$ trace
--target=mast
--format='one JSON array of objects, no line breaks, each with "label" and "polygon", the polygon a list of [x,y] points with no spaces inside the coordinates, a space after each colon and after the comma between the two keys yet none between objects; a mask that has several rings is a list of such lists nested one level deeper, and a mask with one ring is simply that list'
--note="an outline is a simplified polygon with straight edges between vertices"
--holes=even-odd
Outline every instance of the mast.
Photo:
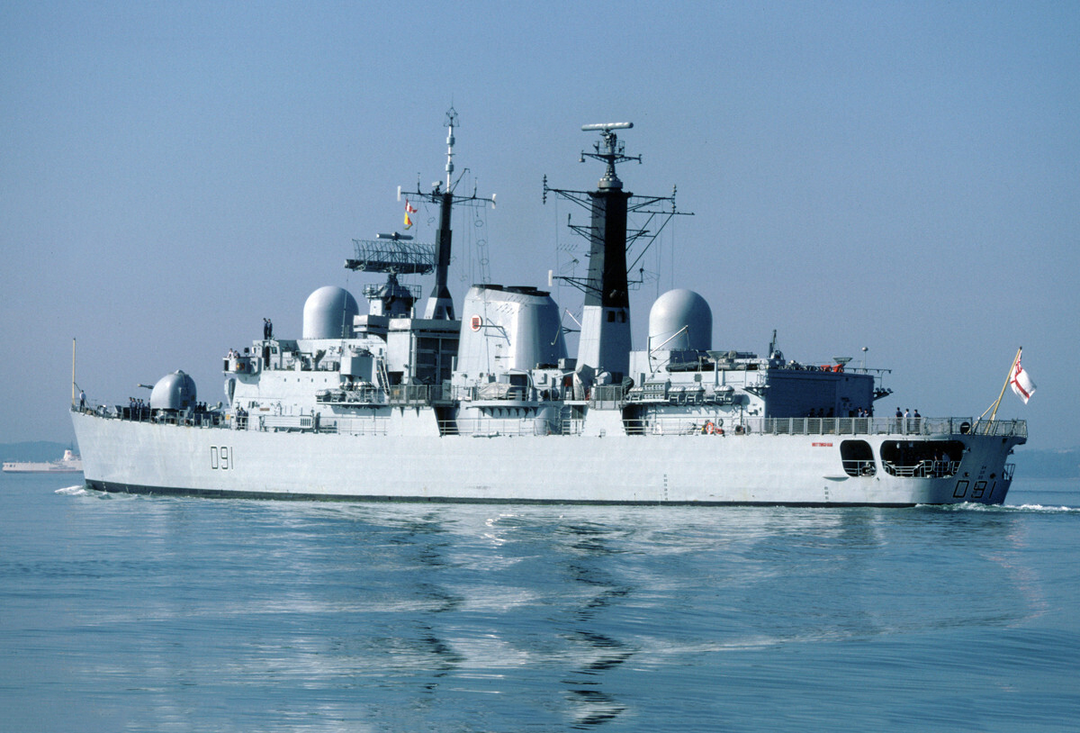
[{"label": "mast", "polygon": [[[632,129],[631,121],[583,125],[582,132],[600,132],[601,140],[594,144],[594,152],[581,152],[582,163],[586,157],[606,163],[605,171],[595,190],[586,192],[549,188],[544,179],[544,201],[550,191],[589,209],[591,223],[587,226],[569,226],[589,242],[589,265],[587,278],[560,277],[585,293],[577,362],[578,369],[586,367],[611,373],[613,381],[619,382],[628,373],[631,336],[627,252],[637,239],[646,237],[645,250],[676,212],[674,197],[637,197],[625,191],[616,171],[617,164],[629,161],[641,162],[641,157],[624,155],[625,145],[619,141],[614,130]],[[647,229],[628,229],[628,213],[641,212],[649,215],[649,223],[656,216],[664,217],[654,232]],[[661,202],[670,203],[670,211],[648,211],[648,207]],[[636,256],[639,261],[644,250]]]},{"label": "mast", "polygon": [[579,349],[578,365],[586,365],[612,373],[613,380],[619,380],[628,371],[631,340],[626,252],[627,202],[629,197],[616,173],[616,163],[637,159],[626,157],[613,129],[630,129],[632,122],[603,125],[583,125],[582,131],[599,130],[603,140],[595,145],[596,152],[582,155],[606,162],[606,170],[596,189],[588,194],[592,202],[588,281],[590,286],[585,295]]},{"label": "mast", "polygon": [[440,211],[440,222],[435,241],[437,257],[435,272],[436,276],[435,284],[425,308],[425,318],[451,320],[455,319],[453,302],[447,286],[447,276],[450,259],[452,238],[451,220],[453,203],[452,176],[454,170],[453,151],[455,141],[453,130],[458,117],[452,106],[447,113],[447,154],[445,188],[439,196],[437,186],[435,193],[439,197]]},{"label": "mast", "polygon": [[445,167],[445,189],[443,180],[436,182],[431,192],[421,192],[418,185],[414,195],[439,206],[439,227],[436,232],[435,245],[436,252],[435,265],[435,283],[425,306],[424,319],[451,320],[456,319],[452,297],[447,286],[447,275],[452,253],[452,231],[451,226],[453,206],[467,203],[490,202],[494,208],[495,196],[488,198],[477,197],[474,189],[472,196],[459,196],[455,194],[455,189],[460,180],[453,180],[454,164],[454,127],[458,125],[458,115],[452,106],[446,114],[447,136],[447,161]]}]

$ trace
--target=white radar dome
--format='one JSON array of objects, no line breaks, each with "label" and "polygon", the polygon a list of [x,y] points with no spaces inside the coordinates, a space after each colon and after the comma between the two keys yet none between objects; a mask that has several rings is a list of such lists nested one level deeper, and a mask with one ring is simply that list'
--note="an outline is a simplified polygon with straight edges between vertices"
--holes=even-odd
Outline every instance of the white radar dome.
[{"label": "white radar dome", "polygon": [[650,311],[649,322],[649,348],[667,350],[691,350],[706,351],[712,349],[712,317],[711,308],[702,296],[688,289],[675,289],[662,294],[654,303]]},{"label": "white radar dome", "polygon": [[150,396],[150,405],[151,409],[180,410],[195,406],[197,396],[195,382],[191,377],[182,371],[178,370],[161,378],[154,386]]},{"label": "white radar dome", "polygon": [[304,305],[302,335],[303,339],[331,339],[346,338],[351,334],[354,316],[359,314],[358,304],[352,295],[344,289],[336,286],[325,286],[313,292],[308,298]]}]

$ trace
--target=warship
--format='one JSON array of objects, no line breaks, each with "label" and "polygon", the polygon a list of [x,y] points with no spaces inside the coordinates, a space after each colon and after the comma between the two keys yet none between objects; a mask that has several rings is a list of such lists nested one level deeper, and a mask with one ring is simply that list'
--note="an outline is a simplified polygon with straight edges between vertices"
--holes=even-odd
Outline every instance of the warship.
[{"label": "warship", "polygon": [[[155,383],[147,404],[93,405],[73,398],[71,411],[88,489],[114,492],[289,499],[693,505],[904,506],[969,502],[1001,504],[1015,472],[1007,456],[1028,437],[1025,421],[875,414],[875,403],[889,395],[879,371],[856,367],[845,357],[823,366],[786,359],[773,341],[766,354],[713,348],[713,316],[707,300],[686,288],[664,292],[650,307],[646,342],[631,344],[629,250],[658,233],[678,211],[672,196],[639,196],[625,190],[617,166],[632,160],[619,136],[632,122],[585,125],[582,130],[599,136],[580,159],[600,161],[604,173],[592,191],[543,187],[544,201],[554,195],[583,208],[588,222],[570,226],[588,245],[587,276],[562,278],[583,293],[575,355],[569,352],[562,312],[550,293],[535,287],[476,283],[465,292],[459,315],[448,286],[454,209],[494,205],[495,199],[462,193],[453,175],[456,115],[448,112],[446,179],[406,194],[406,220],[419,203],[439,211],[434,244],[423,244],[397,232],[355,242],[344,267],[381,278],[365,287],[366,313],[349,290],[336,286],[319,287],[304,303],[301,337],[278,338],[265,318],[262,338],[223,357],[225,399],[214,406],[198,401],[195,382],[180,370]],[[434,275],[429,297],[397,278]]]}]

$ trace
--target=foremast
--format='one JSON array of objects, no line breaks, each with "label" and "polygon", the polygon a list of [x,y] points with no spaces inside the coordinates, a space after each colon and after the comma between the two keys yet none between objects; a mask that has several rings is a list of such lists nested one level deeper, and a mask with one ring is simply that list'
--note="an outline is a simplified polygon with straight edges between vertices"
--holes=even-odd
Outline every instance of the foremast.
[{"label": "foremast", "polygon": [[447,137],[447,161],[445,167],[445,181],[437,181],[430,192],[421,191],[418,182],[416,191],[411,195],[439,206],[439,227],[436,232],[435,283],[425,306],[424,318],[435,320],[456,320],[452,296],[448,290],[447,277],[452,251],[452,210],[455,205],[468,204],[476,205],[480,202],[490,202],[494,208],[495,196],[487,198],[477,196],[475,188],[470,196],[459,196],[454,192],[462,178],[454,179],[454,129],[458,122],[458,115],[452,106],[446,113]]}]

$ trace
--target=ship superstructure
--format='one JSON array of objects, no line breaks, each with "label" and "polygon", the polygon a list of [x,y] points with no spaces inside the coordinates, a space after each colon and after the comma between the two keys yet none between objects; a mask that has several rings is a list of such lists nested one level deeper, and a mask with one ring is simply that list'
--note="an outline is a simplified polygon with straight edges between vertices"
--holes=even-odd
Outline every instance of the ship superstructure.
[{"label": "ship superstructure", "polygon": [[[179,371],[158,382],[147,408],[72,408],[89,487],[108,490],[302,498],[627,503],[866,505],[1003,501],[1013,474],[1006,456],[1027,437],[1023,421],[875,416],[874,403],[889,393],[869,371],[852,368],[846,358],[824,366],[786,360],[774,343],[766,355],[713,348],[712,310],[701,295],[681,288],[660,295],[650,310],[647,341],[632,348],[627,245],[658,230],[677,212],[674,197],[639,197],[625,191],[616,166],[631,159],[617,135],[631,123],[587,125],[582,129],[601,135],[592,152],[581,156],[601,161],[606,168],[595,190],[543,189],[586,207],[590,223],[576,228],[589,244],[588,276],[573,282],[585,293],[576,355],[568,353],[560,311],[550,293],[533,287],[477,283],[467,290],[458,316],[447,282],[453,207],[494,204],[494,199],[459,194],[453,176],[456,115],[450,111],[446,179],[408,196],[439,208],[439,224],[433,246],[394,232],[356,241],[347,269],[386,275],[386,281],[365,286],[366,314],[346,289],[330,285],[316,290],[305,302],[301,338],[277,339],[269,329],[242,352],[231,350],[224,362],[227,403],[211,410],[197,401],[191,377]],[[433,274],[436,281],[426,302],[398,276]],[[631,212],[643,213],[653,227],[627,227]]]}]

